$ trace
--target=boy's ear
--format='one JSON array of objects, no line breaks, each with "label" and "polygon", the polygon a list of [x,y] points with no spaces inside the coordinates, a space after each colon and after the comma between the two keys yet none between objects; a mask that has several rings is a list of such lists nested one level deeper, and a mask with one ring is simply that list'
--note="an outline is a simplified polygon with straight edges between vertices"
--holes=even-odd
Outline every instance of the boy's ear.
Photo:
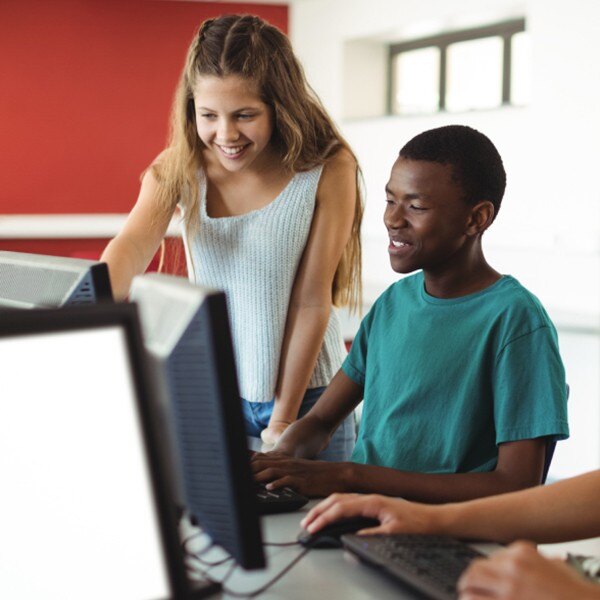
[{"label": "boy's ear", "polygon": [[472,208],[469,222],[467,225],[466,234],[472,236],[481,235],[491,224],[493,220],[495,211],[493,204],[489,201],[481,201]]}]

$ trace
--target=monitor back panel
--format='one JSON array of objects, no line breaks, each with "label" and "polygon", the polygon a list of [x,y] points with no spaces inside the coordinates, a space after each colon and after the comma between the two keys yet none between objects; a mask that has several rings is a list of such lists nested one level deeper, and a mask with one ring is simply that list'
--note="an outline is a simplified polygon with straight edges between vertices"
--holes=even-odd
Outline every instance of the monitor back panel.
[{"label": "monitor back panel", "polygon": [[159,381],[154,387],[162,391],[160,403],[166,426],[162,428],[172,442],[173,471],[177,482],[177,500],[183,499],[184,505],[216,544],[220,545],[245,568],[262,568],[265,564],[256,497],[256,489],[251,472],[225,295],[220,291],[195,285],[183,278],[160,274],[148,274],[134,278],[130,298],[139,305],[146,347],[153,358]]},{"label": "monitor back panel", "polygon": [[0,251],[0,305],[16,308],[54,307],[92,303],[113,300],[106,264],[87,260],[22,253]]},{"label": "monitor back panel", "polygon": [[182,479],[187,508],[214,541],[228,550],[247,568],[259,568],[264,566],[258,517],[253,483],[250,471],[245,432],[238,391],[224,295],[216,294],[207,297],[166,362],[165,366],[173,401],[173,417],[179,456],[182,463]]}]

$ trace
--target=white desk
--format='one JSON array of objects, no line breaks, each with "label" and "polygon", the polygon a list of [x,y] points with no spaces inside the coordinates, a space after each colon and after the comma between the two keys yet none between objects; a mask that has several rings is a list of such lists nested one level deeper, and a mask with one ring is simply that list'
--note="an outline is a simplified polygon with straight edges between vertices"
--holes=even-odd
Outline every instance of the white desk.
[{"label": "white desk", "polygon": [[[308,552],[287,574],[259,597],[263,599],[305,600],[310,599],[343,600],[388,600],[417,597],[366,565],[358,563],[356,559],[340,549],[313,549]],[[226,585],[233,590],[243,592],[251,592],[273,578],[303,550],[300,546],[284,547],[270,547],[266,546],[268,566],[266,570],[253,572],[236,569]],[[299,522],[307,508],[297,512],[262,517],[263,538],[265,542],[290,542],[295,540],[299,530]],[[227,572],[228,566],[224,565],[210,570],[211,576],[220,580]],[[224,555],[217,550],[202,556],[207,560],[217,560]],[[494,543],[474,546],[486,553],[498,548]],[[190,544],[190,549],[202,548],[206,542],[200,538],[195,546]],[[233,598],[229,595],[221,594],[220,598]]]},{"label": "white desk", "polygon": [[[280,599],[303,600],[316,598],[330,600],[356,600],[416,598],[416,596],[368,566],[360,563],[352,556],[340,549],[318,550],[310,550],[286,575],[259,597],[271,600]],[[268,567],[265,571],[247,572],[237,569],[226,585],[234,591],[251,592],[274,577],[302,551],[299,546],[286,547],[266,547]],[[317,502],[312,502],[299,512],[268,516],[262,519],[263,538],[265,542],[290,542],[295,540],[299,530],[299,522],[308,508]],[[540,545],[539,550],[547,556],[563,556],[568,552],[575,554],[595,555],[600,556],[600,538],[568,543]],[[488,554],[500,548],[498,544],[476,544],[475,548]],[[255,438],[248,438],[249,448],[258,451],[270,450]],[[227,566],[211,569],[211,574],[219,579],[228,571]],[[216,554],[205,558],[220,557],[224,554]],[[221,598],[233,597],[222,593]],[[204,543],[199,540],[199,548]]]},{"label": "white desk", "polygon": [[552,557],[563,556],[567,553],[576,554],[595,556],[600,556],[600,537],[597,537],[578,541],[554,544],[544,544],[539,546],[540,552],[547,556]]},{"label": "white desk", "polygon": [[[309,551],[291,570],[259,597],[266,600],[305,600],[310,599],[343,600],[384,600],[413,599],[417,597],[399,584],[385,577],[370,567],[360,563],[352,556],[340,549],[316,550]],[[269,547],[265,548],[269,568],[265,570],[253,572],[237,568],[226,584],[228,588],[241,592],[251,592],[273,578],[302,551],[301,547]],[[265,542],[293,542],[299,530],[299,522],[307,508],[298,512],[262,517],[263,538]],[[568,543],[540,545],[540,552],[552,556],[563,555],[567,552],[577,554],[600,555],[600,538]],[[211,576],[220,580],[229,570],[228,564],[210,569]],[[473,546],[486,554],[501,548],[495,544],[478,544]],[[219,549],[202,556],[207,560],[217,560],[225,555]],[[199,539],[196,546],[191,545],[191,549],[200,548],[206,544],[205,540]],[[234,598],[230,595],[219,594],[214,598]]]}]

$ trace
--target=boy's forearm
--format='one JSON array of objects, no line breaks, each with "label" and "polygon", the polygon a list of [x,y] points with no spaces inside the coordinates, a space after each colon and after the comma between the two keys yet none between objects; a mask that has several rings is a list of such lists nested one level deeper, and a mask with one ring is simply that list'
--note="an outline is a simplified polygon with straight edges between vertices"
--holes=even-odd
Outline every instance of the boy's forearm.
[{"label": "boy's forearm", "polygon": [[288,427],[277,443],[275,449],[291,456],[299,458],[314,458],[319,452],[325,448],[338,425],[347,417],[356,406],[362,397],[362,388],[346,376],[340,368],[321,397],[309,413]]},{"label": "boy's forearm", "polygon": [[275,446],[274,450],[296,458],[313,458],[327,445],[330,435],[330,431],[328,427],[317,418],[308,414],[288,427]]},{"label": "boy's forearm", "polygon": [[440,474],[428,474],[402,471],[387,467],[350,463],[348,470],[343,475],[344,480],[340,480],[340,492],[374,493],[400,497],[409,500],[436,504],[452,502],[460,502],[513,491],[520,488],[509,477],[497,471],[478,473]]}]

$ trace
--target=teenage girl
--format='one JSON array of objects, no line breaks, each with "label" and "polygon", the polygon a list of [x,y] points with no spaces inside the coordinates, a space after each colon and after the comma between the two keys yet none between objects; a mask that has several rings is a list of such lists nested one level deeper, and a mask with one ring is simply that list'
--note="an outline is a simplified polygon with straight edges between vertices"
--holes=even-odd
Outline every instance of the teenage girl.
[{"label": "teenage girl", "polygon": [[[241,394],[248,434],[273,444],[292,422],[309,411],[340,366],[345,355],[339,322],[332,305],[358,306],[360,294],[361,248],[359,234],[362,212],[356,159],[309,86],[287,36],[257,17],[233,15],[204,21],[191,45],[173,104],[170,143],[144,173],[138,199],[122,230],[109,244],[101,257],[108,265],[115,298],[126,298],[133,276],[144,272],[162,242],[176,208],[183,216],[183,236],[190,279],[198,284],[224,290],[227,294]],[[348,460],[354,443],[354,425],[351,418],[341,423],[320,459]]]}]

